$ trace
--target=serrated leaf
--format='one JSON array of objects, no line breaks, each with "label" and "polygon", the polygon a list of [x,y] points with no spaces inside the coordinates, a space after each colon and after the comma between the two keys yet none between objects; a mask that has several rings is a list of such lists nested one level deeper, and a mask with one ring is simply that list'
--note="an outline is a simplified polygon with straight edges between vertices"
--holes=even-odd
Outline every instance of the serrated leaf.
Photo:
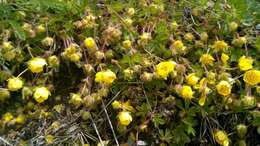
[{"label": "serrated leaf", "polygon": [[18,22],[13,20],[10,20],[9,23],[12,27],[16,35],[19,39],[24,40],[26,39],[26,34],[25,33]]}]

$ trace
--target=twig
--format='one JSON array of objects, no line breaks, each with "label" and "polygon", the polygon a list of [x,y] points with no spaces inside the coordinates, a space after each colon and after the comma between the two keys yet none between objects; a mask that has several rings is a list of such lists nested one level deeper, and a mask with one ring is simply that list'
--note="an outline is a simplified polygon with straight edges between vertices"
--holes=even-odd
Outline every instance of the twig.
[{"label": "twig", "polygon": [[95,123],[93,119],[91,114],[90,113],[90,117],[94,128],[100,142],[101,146],[104,146],[103,142],[100,136],[99,132]]},{"label": "twig", "polygon": [[108,114],[104,103],[102,99],[102,103],[103,109],[104,110],[109,123],[113,136],[115,140],[117,146],[119,146],[119,144],[117,138],[117,137],[113,128],[113,126],[110,119]]},{"label": "twig", "polygon": [[0,136],[0,140],[4,142],[3,143],[7,144],[5,145],[14,146],[11,144],[6,140]]},{"label": "twig", "polygon": [[21,76],[23,74],[28,70],[28,68],[26,69],[20,73],[17,77],[17,78]]}]

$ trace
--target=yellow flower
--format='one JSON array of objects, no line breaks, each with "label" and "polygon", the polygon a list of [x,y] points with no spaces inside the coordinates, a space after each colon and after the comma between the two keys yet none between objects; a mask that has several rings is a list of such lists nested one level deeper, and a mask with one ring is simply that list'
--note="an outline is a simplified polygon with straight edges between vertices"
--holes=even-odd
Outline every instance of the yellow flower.
[{"label": "yellow flower", "polygon": [[213,48],[217,51],[222,51],[228,48],[228,44],[224,41],[223,40],[221,41],[215,41],[214,46],[213,44]]},{"label": "yellow flower", "polygon": [[32,59],[28,61],[28,68],[34,73],[38,73],[42,72],[45,65],[47,65],[47,63],[45,59],[38,57],[34,57],[36,58],[32,58]]},{"label": "yellow flower", "polygon": [[248,84],[253,86],[254,85],[258,85],[256,84],[260,83],[260,71],[258,70],[248,70],[250,71],[246,71],[244,75],[243,80]]},{"label": "yellow flower", "polygon": [[17,115],[19,116],[15,118],[15,122],[19,124],[24,124],[25,122],[25,116],[21,114],[19,115]]},{"label": "yellow flower", "polygon": [[51,94],[49,90],[45,87],[36,87],[35,91],[33,96],[35,100],[39,103],[41,103],[48,99],[48,98]]},{"label": "yellow flower", "polygon": [[4,122],[9,122],[14,118],[12,114],[9,112],[8,112],[4,114],[3,117]]},{"label": "yellow flower", "polygon": [[232,87],[229,82],[223,80],[219,82],[216,87],[219,94],[225,96],[229,95],[231,93],[231,89]]},{"label": "yellow flower", "polygon": [[221,62],[222,60],[223,64],[226,64],[229,59],[229,56],[227,54],[223,53],[221,55]]},{"label": "yellow flower", "polygon": [[8,79],[8,81],[7,86],[8,90],[12,91],[16,91],[22,88],[23,86],[23,82],[20,78],[16,77],[15,77]]},{"label": "yellow flower", "polygon": [[101,71],[97,73],[96,72],[95,78],[95,82],[107,84],[112,84],[113,82],[116,78],[116,74],[110,70],[105,70],[107,71]]},{"label": "yellow flower", "polygon": [[159,76],[157,77],[162,78],[166,80],[169,74],[174,71],[174,67],[176,66],[176,62],[172,61],[163,61],[165,62],[161,62],[157,65],[156,66],[156,76]]},{"label": "yellow flower", "polygon": [[198,83],[199,79],[200,78],[196,76],[195,73],[193,73],[189,74],[186,78],[186,81],[188,85],[194,86]]},{"label": "yellow flower", "polygon": [[193,92],[191,87],[187,85],[184,85],[181,90],[180,92],[181,96],[185,99],[188,99],[189,100],[193,98],[193,96],[194,92]]},{"label": "yellow flower", "polygon": [[119,109],[121,107],[121,103],[119,101],[115,100],[112,104],[113,109]]},{"label": "yellow flower", "polygon": [[121,125],[128,126],[132,121],[132,115],[131,117],[130,112],[123,111],[118,114],[119,121]]},{"label": "yellow flower", "polygon": [[204,65],[212,65],[215,60],[210,54],[203,54],[200,58],[200,62]]},{"label": "yellow flower", "polygon": [[85,47],[88,48],[92,49],[96,47],[96,45],[95,40],[91,37],[89,37],[85,39],[84,42]]},{"label": "yellow flower", "polygon": [[218,129],[216,130],[214,130],[214,138],[218,144],[222,145],[223,146],[228,146],[229,144],[229,140],[228,135],[225,133],[226,132]]},{"label": "yellow flower", "polygon": [[240,70],[245,71],[253,68],[252,63],[253,65],[253,59],[249,57],[243,56],[241,57],[240,57],[238,65],[240,69]]}]

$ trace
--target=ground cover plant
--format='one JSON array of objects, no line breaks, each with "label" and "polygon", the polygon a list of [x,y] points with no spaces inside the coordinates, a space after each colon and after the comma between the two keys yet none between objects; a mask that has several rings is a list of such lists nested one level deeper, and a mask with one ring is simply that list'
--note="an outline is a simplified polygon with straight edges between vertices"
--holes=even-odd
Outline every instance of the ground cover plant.
[{"label": "ground cover plant", "polygon": [[227,146],[255,146],[260,145],[260,56],[260,2],[256,0],[0,0],[0,145],[13,146],[27,146],[31,145],[44,146],[48,145],[89,146],[212,146],[218,145]]}]

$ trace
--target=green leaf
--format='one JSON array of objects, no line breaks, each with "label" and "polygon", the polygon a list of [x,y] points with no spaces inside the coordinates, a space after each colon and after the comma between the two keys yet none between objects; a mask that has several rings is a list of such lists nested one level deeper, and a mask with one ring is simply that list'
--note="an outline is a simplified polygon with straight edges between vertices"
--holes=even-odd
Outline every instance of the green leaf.
[{"label": "green leaf", "polygon": [[160,125],[164,125],[166,121],[165,120],[163,117],[163,115],[159,114],[154,114],[153,119],[152,120],[156,128],[157,127]]},{"label": "green leaf", "polygon": [[139,111],[135,114],[138,116],[140,116],[144,117],[146,114],[147,116],[147,114],[151,109],[151,108],[148,104],[144,103],[140,106],[138,106],[135,108]]},{"label": "green leaf", "polygon": [[159,136],[162,141],[165,141],[169,143],[173,138],[173,136],[169,130],[167,128],[164,133],[164,131],[160,129],[159,132]]},{"label": "green leaf", "polygon": [[120,65],[124,66],[125,67],[131,66],[137,64],[141,63],[142,56],[140,56],[142,55],[137,53],[131,56],[127,55],[124,55],[122,59],[120,61]]},{"label": "green leaf", "polygon": [[13,20],[10,20],[9,23],[12,27],[16,35],[19,39],[24,40],[26,39],[26,34],[25,33],[18,22]]},{"label": "green leaf", "polygon": [[196,132],[194,128],[190,126],[188,126],[186,130],[187,134],[192,134],[194,137],[196,134]]}]

